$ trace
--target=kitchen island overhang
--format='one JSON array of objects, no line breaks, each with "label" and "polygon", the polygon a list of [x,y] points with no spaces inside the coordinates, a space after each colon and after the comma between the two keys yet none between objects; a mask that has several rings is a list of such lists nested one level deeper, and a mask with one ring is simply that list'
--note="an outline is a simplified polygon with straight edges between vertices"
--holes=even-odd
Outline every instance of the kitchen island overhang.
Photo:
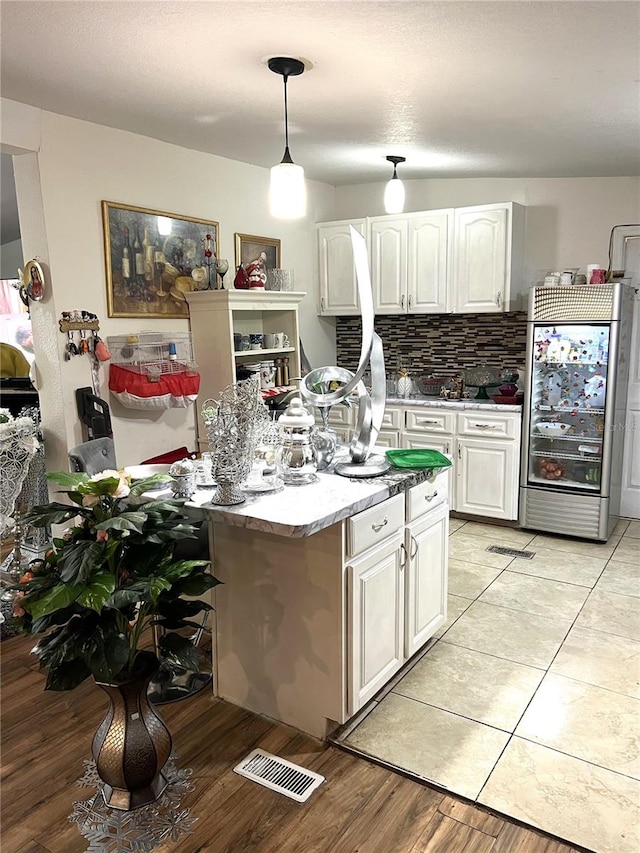
[{"label": "kitchen island overhang", "polygon": [[[446,619],[446,555],[448,527],[448,469],[440,472],[395,470],[370,480],[351,480],[320,471],[317,483],[259,496],[248,496],[244,504],[231,507],[211,506],[206,490],[199,490],[188,506],[204,511],[212,526],[212,566],[222,585],[214,589],[213,691],[219,698],[292,726],[321,739],[350,718],[374,691],[381,688],[413,652],[417,636],[423,645]],[[426,523],[429,528],[423,557],[413,545]]]}]

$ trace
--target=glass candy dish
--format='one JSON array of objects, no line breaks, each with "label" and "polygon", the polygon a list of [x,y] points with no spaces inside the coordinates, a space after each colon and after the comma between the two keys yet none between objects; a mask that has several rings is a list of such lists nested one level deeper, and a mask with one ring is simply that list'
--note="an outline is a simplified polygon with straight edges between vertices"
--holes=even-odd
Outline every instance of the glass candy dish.
[{"label": "glass candy dish", "polygon": [[503,383],[503,375],[498,369],[482,367],[466,370],[464,374],[465,386],[479,389],[475,399],[480,399],[489,400],[489,396],[486,388],[497,387]]}]

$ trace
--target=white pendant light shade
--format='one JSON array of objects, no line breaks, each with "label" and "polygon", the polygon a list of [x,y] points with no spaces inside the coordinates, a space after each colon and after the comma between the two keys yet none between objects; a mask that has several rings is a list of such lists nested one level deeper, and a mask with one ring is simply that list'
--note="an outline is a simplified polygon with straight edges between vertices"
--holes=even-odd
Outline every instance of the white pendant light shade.
[{"label": "white pendant light shade", "polygon": [[384,197],[384,202],[385,212],[389,214],[399,213],[403,212],[405,200],[405,190],[402,181],[395,176],[386,185]]},{"label": "white pendant light shade", "polygon": [[405,189],[403,183],[397,176],[396,172],[397,164],[405,161],[406,157],[388,156],[385,158],[394,164],[394,170],[393,175],[385,187],[384,202],[385,212],[389,214],[402,213],[404,209],[405,199]]},{"label": "white pendant light shade", "polygon": [[304,72],[304,65],[300,60],[286,57],[273,57],[268,62],[269,69],[283,77],[284,89],[285,146],[282,162],[270,169],[269,207],[271,215],[275,218],[292,220],[304,217],[306,213],[306,188],[303,168],[293,163],[289,150],[287,83],[289,76],[298,76]]},{"label": "white pendant light shade", "polygon": [[306,213],[306,187],[303,167],[292,163],[282,162],[270,169],[269,205],[271,214],[274,218],[285,219],[295,219],[304,217]]}]

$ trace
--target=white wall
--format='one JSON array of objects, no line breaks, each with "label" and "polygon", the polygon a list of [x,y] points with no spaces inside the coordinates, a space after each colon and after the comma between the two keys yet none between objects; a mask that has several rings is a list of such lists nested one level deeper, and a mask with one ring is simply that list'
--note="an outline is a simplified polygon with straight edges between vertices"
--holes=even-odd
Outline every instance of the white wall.
[{"label": "white wall", "polygon": [[[606,267],[610,232],[615,224],[640,223],[640,177],[610,177],[606,178],[523,178],[429,179],[405,182],[406,194],[405,212],[509,201],[517,202],[526,206],[525,244],[525,280],[532,282],[538,280],[540,271],[577,267],[584,268],[590,263],[598,263]],[[335,220],[383,214],[384,183],[336,187]]]},{"label": "white wall", "polygon": [[19,239],[0,245],[0,279],[14,279],[18,278],[18,269],[23,269],[24,263],[21,240]]},{"label": "white wall", "polygon": [[[331,320],[317,320],[317,278],[314,221],[333,218],[333,187],[308,181],[309,212],[305,221],[290,223],[273,220],[267,210],[268,170],[160,142],[152,139],[2,101],[2,150],[22,151],[37,150],[46,240],[37,251],[31,249],[29,228],[23,229],[22,238],[24,248],[44,261],[51,292],[46,300],[31,307],[33,313],[46,317],[48,342],[54,345],[60,380],[47,376],[40,389],[45,430],[49,423],[67,447],[83,440],[76,413],[74,390],[91,384],[89,361],[85,357],[64,361],[65,336],[60,333],[56,322],[62,311],[77,308],[91,310],[100,317],[100,337],[144,330],[187,330],[187,320],[107,319],[101,199],[219,221],[220,255],[234,261],[234,232],[281,238],[281,265],[295,269],[296,290],[308,292],[300,307],[301,337],[312,365],[331,363],[335,353],[335,327]],[[196,447],[193,409],[167,411],[157,415],[123,409],[107,392],[107,370],[101,369],[102,396],[110,403],[119,465],[131,464],[178,446]],[[19,206],[21,194],[20,171],[16,167],[16,183]],[[55,413],[61,405],[65,414],[62,428]]]}]

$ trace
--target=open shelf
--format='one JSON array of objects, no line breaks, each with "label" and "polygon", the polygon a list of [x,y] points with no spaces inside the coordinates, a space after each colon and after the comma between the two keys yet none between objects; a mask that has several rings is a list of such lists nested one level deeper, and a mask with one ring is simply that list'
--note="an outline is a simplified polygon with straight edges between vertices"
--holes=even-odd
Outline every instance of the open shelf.
[{"label": "open shelf", "polygon": [[270,349],[266,349],[262,348],[258,349],[252,349],[240,351],[234,351],[234,357],[262,356],[263,355],[275,355],[291,353],[296,351],[294,347],[286,347],[288,348]]}]

